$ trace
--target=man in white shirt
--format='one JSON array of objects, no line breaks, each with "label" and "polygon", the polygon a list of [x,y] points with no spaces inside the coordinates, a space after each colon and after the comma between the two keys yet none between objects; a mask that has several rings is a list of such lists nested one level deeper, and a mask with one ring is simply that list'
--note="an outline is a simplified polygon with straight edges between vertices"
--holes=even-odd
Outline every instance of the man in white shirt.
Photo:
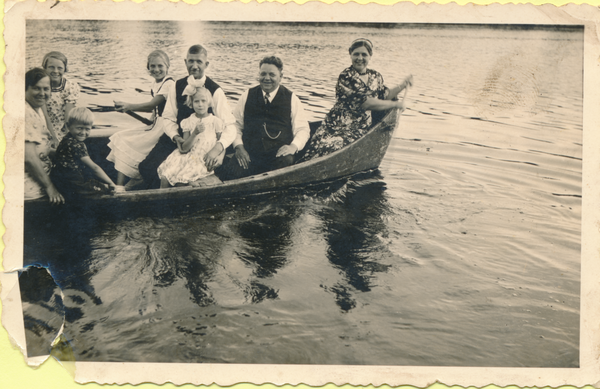
[{"label": "man in white shirt", "polygon": [[220,179],[233,179],[256,174],[285,167],[293,164],[295,155],[298,151],[303,149],[310,136],[310,130],[302,104],[296,95],[284,86],[280,85],[282,77],[283,63],[280,58],[273,56],[263,58],[259,65],[259,85],[244,92],[234,110],[235,124],[237,131],[237,137],[232,143],[235,150],[235,156],[224,166],[220,175]]},{"label": "man in white shirt", "polygon": [[185,105],[186,96],[182,93],[187,85],[202,86],[209,90],[212,95],[214,106],[208,110],[224,122],[224,129],[218,142],[205,156],[204,161],[209,171],[213,170],[223,164],[224,151],[235,139],[237,134],[235,124],[235,119],[232,114],[225,95],[221,87],[204,74],[209,64],[207,57],[207,51],[202,45],[194,45],[189,48],[185,61],[189,76],[176,81],[176,86],[167,97],[166,105],[162,117],[165,130],[155,147],[139,165],[139,170],[147,189],[160,188],[160,180],[157,173],[158,166],[176,149],[180,150],[183,142],[181,130],[179,126],[182,120],[186,119],[194,113],[193,109]]}]

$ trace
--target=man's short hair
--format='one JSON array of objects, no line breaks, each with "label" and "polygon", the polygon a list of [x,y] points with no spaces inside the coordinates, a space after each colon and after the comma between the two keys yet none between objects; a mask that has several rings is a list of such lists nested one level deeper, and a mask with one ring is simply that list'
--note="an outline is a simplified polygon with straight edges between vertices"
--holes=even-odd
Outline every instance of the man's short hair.
[{"label": "man's short hair", "polygon": [[191,46],[188,50],[188,54],[203,54],[207,56],[208,56],[208,53],[206,49],[202,45],[198,44]]},{"label": "man's short hair", "polygon": [[283,70],[283,64],[282,60],[278,57],[274,56],[269,56],[265,57],[260,61],[259,68],[264,64],[270,64],[276,66],[279,70],[281,73]]}]

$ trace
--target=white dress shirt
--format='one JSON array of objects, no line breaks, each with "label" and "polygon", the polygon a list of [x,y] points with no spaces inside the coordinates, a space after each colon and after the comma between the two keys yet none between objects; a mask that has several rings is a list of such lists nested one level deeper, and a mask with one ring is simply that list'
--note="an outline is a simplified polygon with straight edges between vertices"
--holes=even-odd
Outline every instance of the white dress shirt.
[{"label": "white dress shirt", "polygon": [[[212,97],[213,101],[213,105],[212,109],[215,116],[221,119],[224,123],[224,129],[218,142],[222,144],[225,150],[236,138],[236,134],[235,117],[232,115],[231,110],[223,90],[219,87],[214,93]],[[178,130],[177,117],[178,111],[176,93],[176,88],[172,87],[167,98],[165,109],[162,116],[164,120],[164,132],[172,139],[177,135],[179,135]],[[204,83],[207,76],[203,76],[197,83]]]},{"label": "white dress shirt", "polygon": [[[291,116],[293,137],[294,137],[291,143],[296,146],[298,151],[303,149],[310,136],[310,130],[304,109],[298,97],[292,92],[291,101]],[[235,118],[235,125],[237,132],[237,136],[233,142],[233,147],[243,144],[242,138],[244,122],[244,112],[249,90],[246,90],[241,96],[235,109],[234,110],[233,115]],[[272,102],[278,91],[279,87],[278,85],[277,89],[269,93],[269,102]],[[262,91],[264,97],[266,98],[266,92]]]}]

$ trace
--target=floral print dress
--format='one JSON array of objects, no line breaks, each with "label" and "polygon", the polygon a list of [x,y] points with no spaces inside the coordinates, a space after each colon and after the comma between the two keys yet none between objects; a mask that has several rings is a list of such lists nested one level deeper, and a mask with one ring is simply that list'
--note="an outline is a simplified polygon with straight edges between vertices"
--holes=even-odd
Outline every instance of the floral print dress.
[{"label": "floral print dress", "polygon": [[68,132],[65,126],[65,107],[68,102],[75,105],[79,97],[80,90],[79,86],[76,82],[70,81],[63,77],[61,84],[58,88],[52,88],[51,96],[47,103],[47,108],[50,120],[59,143]]},{"label": "floral print dress", "polygon": [[369,97],[381,99],[385,99],[389,91],[384,85],[383,77],[375,70],[367,69],[368,78],[366,83],[361,79],[359,74],[353,67],[349,67],[340,74],[336,88],[336,103],[327,115],[324,121],[312,137],[310,143],[302,160],[304,161],[332,153],[357,140],[367,132],[371,125],[371,112],[364,110],[361,106]]}]

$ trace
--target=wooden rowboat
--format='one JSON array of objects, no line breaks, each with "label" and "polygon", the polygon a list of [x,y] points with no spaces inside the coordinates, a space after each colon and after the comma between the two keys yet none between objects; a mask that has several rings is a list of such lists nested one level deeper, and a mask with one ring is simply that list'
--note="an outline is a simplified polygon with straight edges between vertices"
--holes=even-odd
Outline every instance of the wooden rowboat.
[{"label": "wooden rowboat", "polygon": [[[401,115],[399,109],[393,109],[384,113],[382,118],[361,138],[342,149],[325,156],[284,168],[244,178],[228,181],[218,185],[207,187],[194,187],[190,186],[160,189],[131,191],[109,195],[92,196],[81,198],[86,208],[109,207],[117,206],[144,207],[150,204],[196,204],[204,200],[223,199],[246,196],[252,194],[276,191],[330,181],[378,168],[386,152]],[[25,213],[35,213],[35,209],[50,207],[47,198],[25,201]],[[107,138],[91,138],[87,141],[103,142],[102,147],[106,148]],[[93,151],[96,147],[92,144],[89,149],[93,159],[99,163],[102,157],[94,156]],[[310,123],[312,132],[321,123]]]}]

